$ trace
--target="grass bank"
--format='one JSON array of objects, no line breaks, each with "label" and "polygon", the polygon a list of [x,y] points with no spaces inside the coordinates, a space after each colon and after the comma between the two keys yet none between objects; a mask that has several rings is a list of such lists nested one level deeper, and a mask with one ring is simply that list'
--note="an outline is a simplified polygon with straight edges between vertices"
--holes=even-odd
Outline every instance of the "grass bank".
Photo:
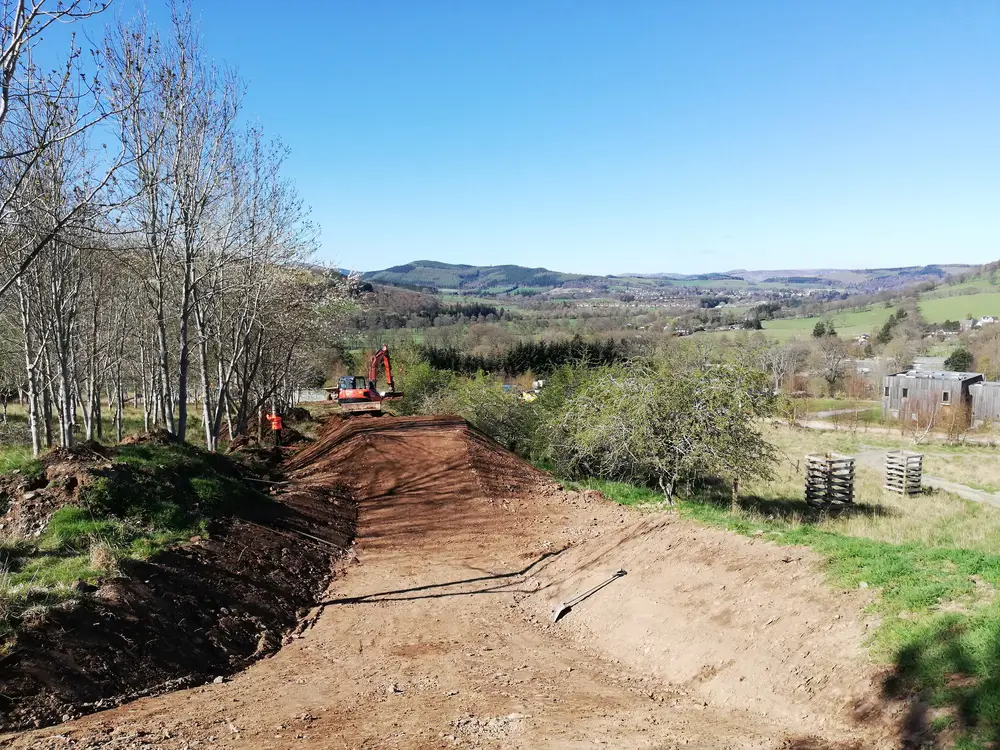
[{"label": "grass bank", "polygon": [[[79,485],[74,496],[63,481],[45,482],[45,467],[39,462],[19,464],[23,476],[29,469],[40,487],[37,492],[61,505],[48,520],[41,535],[31,539],[14,536],[0,539],[0,636],[6,636],[53,605],[72,599],[101,576],[114,575],[121,560],[146,558],[168,546],[197,535],[208,536],[212,521],[249,505],[269,502],[265,496],[247,485],[234,461],[179,442],[146,441],[109,450],[107,459],[97,456],[77,471]],[[52,463],[60,460],[54,454],[45,460],[52,475]],[[15,491],[7,502],[20,502]]]}]

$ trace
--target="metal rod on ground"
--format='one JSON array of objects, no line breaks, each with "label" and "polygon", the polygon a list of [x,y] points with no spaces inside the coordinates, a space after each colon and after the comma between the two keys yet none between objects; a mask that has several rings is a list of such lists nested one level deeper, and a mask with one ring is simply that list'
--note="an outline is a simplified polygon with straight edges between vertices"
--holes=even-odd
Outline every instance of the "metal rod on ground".
[{"label": "metal rod on ground", "polygon": [[553,622],[557,622],[563,616],[571,610],[573,606],[581,602],[602,588],[608,585],[616,579],[626,575],[628,573],[623,569],[619,569],[609,578],[587,591],[570,600],[560,604],[553,612]]}]

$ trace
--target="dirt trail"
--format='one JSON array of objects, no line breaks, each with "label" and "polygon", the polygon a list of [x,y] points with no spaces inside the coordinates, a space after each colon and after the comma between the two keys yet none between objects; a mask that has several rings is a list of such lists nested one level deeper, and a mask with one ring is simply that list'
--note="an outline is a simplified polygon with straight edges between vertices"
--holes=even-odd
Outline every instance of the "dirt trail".
[{"label": "dirt trail", "polygon": [[[968,501],[985,504],[1000,508],[1000,492],[993,493],[971,487],[967,485],[925,473],[921,473],[921,480],[922,484],[929,487],[952,493]],[[856,456],[859,463],[869,468],[884,472],[887,449],[865,446]]]},{"label": "dirt trail", "polygon": [[[140,748],[552,748],[869,748],[895,745],[878,703],[877,680],[860,647],[865,633],[858,597],[827,590],[811,553],[697,527],[668,516],[643,516],[589,495],[565,492],[455,419],[379,419],[332,428],[288,464],[296,489],[343,487],[359,502],[356,545],[308,626],[280,651],[226,682],[151,698],[42,731],[0,739],[3,748]],[[590,586],[621,566],[629,572],[579,605],[556,624],[550,608]]]}]

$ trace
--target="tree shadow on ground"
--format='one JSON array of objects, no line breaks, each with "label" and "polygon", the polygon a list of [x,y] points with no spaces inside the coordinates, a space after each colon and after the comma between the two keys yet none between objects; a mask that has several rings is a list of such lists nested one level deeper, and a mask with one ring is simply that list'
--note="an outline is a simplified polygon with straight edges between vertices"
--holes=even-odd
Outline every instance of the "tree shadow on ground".
[{"label": "tree shadow on ground", "polygon": [[886,700],[909,700],[910,704],[901,726],[901,735],[907,747],[917,747],[933,741],[936,731],[945,731],[949,740],[965,740],[969,747],[989,747],[1000,741],[1000,619],[995,608],[969,616],[954,614],[942,615],[927,625],[896,655],[893,668],[883,681],[883,692]]},{"label": "tree shadow on ground", "polygon": [[[523,576],[538,574],[544,568],[539,565],[562,553],[565,548],[544,553],[521,569],[500,573],[487,573],[481,576],[392,590],[374,592],[357,596],[329,599],[320,603],[321,608],[332,605],[350,605],[364,603],[375,603],[393,601],[409,601],[421,599],[431,599],[481,594],[502,593],[533,593],[533,591],[525,591],[509,588]],[[469,584],[477,584],[472,589],[468,588]]]},{"label": "tree shadow on ground", "polygon": [[[739,503],[741,509],[777,521],[794,521],[806,524],[817,524],[832,518],[866,517],[871,518],[887,518],[901,515],[896,509],[879,505],[860,503],[826,507],[817,507],[806,503],[803,498],[790,496],[778,497],[771,496],[765,497],[754,494],[740,494]],[[699,502],[728,510],[732,504],[731,485],[720,480],[702,482],[696,496]]]}]

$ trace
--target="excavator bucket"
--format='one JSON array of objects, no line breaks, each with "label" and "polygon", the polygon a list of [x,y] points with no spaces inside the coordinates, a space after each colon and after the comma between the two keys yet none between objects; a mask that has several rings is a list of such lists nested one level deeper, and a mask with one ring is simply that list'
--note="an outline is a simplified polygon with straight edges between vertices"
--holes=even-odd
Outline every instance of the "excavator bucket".
[{"label": "excavator bucket", "polygon": [[382,405],[381,401],[368,401],[366,402],[340,403],[340,410],[345,413],[381,413],[382,409]]}]

